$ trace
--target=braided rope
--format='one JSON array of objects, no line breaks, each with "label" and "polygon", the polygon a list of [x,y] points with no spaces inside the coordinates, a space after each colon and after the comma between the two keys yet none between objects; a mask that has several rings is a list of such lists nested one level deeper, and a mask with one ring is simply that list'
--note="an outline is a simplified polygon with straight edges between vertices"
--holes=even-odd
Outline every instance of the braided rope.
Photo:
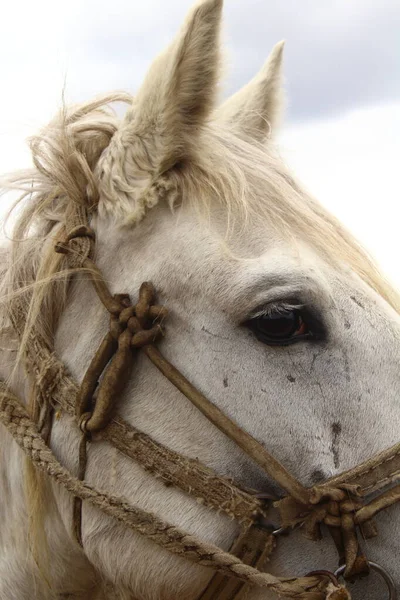
[{"label": "braided rope", "polygon": [[[262,514],[262,502],[246,490],[239,488],[232,479],[221,476],[195,459],[187,458],[160,444],[147,435],[120,418],[116,416],[97,436],[109,442],[125,455],[137,461],[143,469],[170,485],[174,485],[189,495],[194,496],[199,503],[225,513],[231,518],[236,518],[240,524],[249,525],[257,515]],[[65,366],[46,343],[41,332],[35,328],[30,334],[26,352],[26,364],[28,372],[32,373],[41,402],[54,406],[59,406],[69,414],[74,417],[79,387],[68,372]],[[93,239],[88,223],[87,211],[79,205],[72,205],[64,230],[57,245],[58,250],[68,247],[68,264],[75,269],[86,268],[88,258],[93,250]],[[21,340],[23,336],[26,317],[29,310],[29,301],[24,298],[16,298],[10,315],[14,328]],[[88,269],[94,271],[97,290],[110,308],[108,300],[112,299],[101,273],[93,262],[89,261]],[[71,271],[71,276],[77,271]]]},{"label": "braided rope", "polygon": [[[297,578],[279,578],[267,573],[262,573],[230,554],[211,544],[205,543],[178,528],[163,521],[152,514],[129,504],[120,498],[98,491],[88,484],[78,479],[59,463],[39,433],[35,423],[29,417],[25,409],[18,400],[6,387],[4,383],[0,381],[0,421],[7,429],[17,443],[37,468],[45,472],[72,494],[86,501],[168,551],[201,565],[211,567],[218,571],[256,585],[271,589],[279,595],[297,600],[325,600],[327,596],[327,586],[329,581],[316,576]],[[340,585],[337,589],[339,599],[350,600],[350,594]],[[334,599],[335,590],[329,592],[329,598]]]}]

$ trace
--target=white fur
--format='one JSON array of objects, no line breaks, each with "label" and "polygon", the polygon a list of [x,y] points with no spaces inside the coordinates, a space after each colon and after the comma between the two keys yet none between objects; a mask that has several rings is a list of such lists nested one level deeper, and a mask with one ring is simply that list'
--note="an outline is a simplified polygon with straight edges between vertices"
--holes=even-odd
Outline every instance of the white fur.
[{"label": "white fur", "polygon": [[[219,57],[209,46],[218,36],[220,2],[209,0],[196,8],[181,37],[156,65],[154,73],[101,158],[98,169],[101,190],[100,209],[92,224],[96,231],[96,261],[114,292],[128,292],[134,300],[143,281],[153,281],[160,300],[170,311],[161,350],[207,397],[262,443],[304,484],[310,485],[353,466],[399,440],[399,416],[400,315],[367,283],[356,260],[333,251],[328,232],[336,227],[336,239],[352,247],[336,222],[317,216],[323,213],[290,178],[278,185],[280,167],[272,148],[267,149],[265,166],[265,184],[257,186],[249,174],[243,188],[252,198],[246,202],[266,210],[244,212],[243,223],[228,207],[239,199],[211,197],[220,190],[210,185],[207,197],[185,197],[181,190],[194,189],[183,181],[196,171],[200,163],[221,168],[223,153],[213,163],[211,150],[207,156],[205,140],[226,137],[226,152],[234,154],[233,137],[211,112]],[[83,553],[74,540],[71,529],[71,498],[55,486],[46,493],[47,522],[53,590],[48,592],[27,549],[27,515],[23,489],[21,453],[2,430],[1,448],[0,559],[0,598],[10,600],[42,600],[67,591],[71,598],[112,598],[102,585],[102,579],[112,583],[120,597],[142,600],[195,600],[213,573],[167,553],[86,505],[83,509]],[[164,444],[260,491],[275,489],[274,484],[140,355],[118,406],[119,415]],[[228,549],[238,530],[234,522],[207,509],[175,488],[168,488],[105,443],[91,444],[86,477],[91,484],[125,498],[198,536]],[[107,328],[108,318],[86,278],[78,276],[58,329],[55,349],[79,382]],[[256,309],[295,298],[319,313],[327,329],[327,339],[321,342],[304,342],[288,347],[263,346],[242,324]],[[278,575],[300,575],[316,569],[336,569],[336,555],[330,538],[314,544],[296,533],[281,540],[268,568]],[[369,557],[389,570],[400,587],[400,511],[398,505],[377,516],[379,536],[363,544]],[[76,472],[79,434],[75,423],[64,415],[54,421],[51,446],[63,464]],[[359,584],[353,598],[381,599],[382,590],[373,578]],[[6,377],[12,369],[13,351],[2,350],[1,376]],[[254,588],[247,600],[268,600],[272,594]],[[122,230],[118,222],[134,214],[135,228]],[[22,376],[13,385],[22,396],[27,394]],[[316,228],[325,223],[327,235],[313,235],[312,217]],[[253,151],[249,141],[239,145],[251,158]],[[201,58],[206,49],[209,62],[205,73]],[[193,96],[200,90],[204,93],[198,107]],[[263,151],[255,144],[254,158]],[[282,189],[292,193],[291,204]],[[153,196],[162,189],[166,197]]]}]

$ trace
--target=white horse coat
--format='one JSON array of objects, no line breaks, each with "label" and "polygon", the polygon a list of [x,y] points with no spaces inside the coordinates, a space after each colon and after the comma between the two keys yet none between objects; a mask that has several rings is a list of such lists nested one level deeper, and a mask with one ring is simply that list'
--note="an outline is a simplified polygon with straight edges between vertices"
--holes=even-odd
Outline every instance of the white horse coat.
[{"label": "white horse coat", "polygon": [[[142,281],[153,281],[160,300],[170,311],[161,350],[210,400],[264,445],[304,484],[312,485],[353,466],[398,441],[400,418],[399,396],[400,322],[397,300],[348,233],[295,183],[281,162],[269,133],[274,132],[280,111],[282,43],[276,46],[261,74],[224,105],[215,110],[215,91],[218,79],[220,0],[206,0],[193,10],[185,26],[169,49],[156,59],[137,97],[92,169],[101,198],[91,224],[96,232],[96,260],[113,292],[127,292],[135,299]],[[29,528],[22,454],[6,433],[1,430],[0,599],[19,600],[50,598],[112,598],[104,582],[112,583],[116,597],[143,600],[195,600],[213,573],[167,553],[89,506],[83,505],[83,552],[71,532],[71,497],[54,485],[47,490],[44,511],[49,549],[50,573],[45,578],[29,552]],[[118,406],[118,414],[165,445],[257,490],[275,493],[276,487],[236,446],[202,416],[141,354]],[[173,487],[167,487],[106,443],[92,443],[85,478],[93,485],[119,496],[202,538],[228,550],[238,531],[236,522],[215,513]],[[80,381],[107,328],[108,317],[84,275],[76,276],[56,333],[55,349],[76,380]],[[298,531],[281,540],[267,570],[281,576],[301,575],[316,569],[336,570],[336,552],[328,536],[319,542],[308,541]],[[264,345],[244,323],[257,315],[303,310],[316,337],[285,346]],[[377,516],[379,536],[364,543],[368,558],[386,567],[400,588],[400,506],[395,506]],[[74,420],[63,414],[54,420],[50,444],[61,463],[76,472],[79,434]],[[355,586],[353,598],[383,599],[381,583],[373,576]],[[13,352],[4,350],[0,374],[6,378],[12,370]],[[19,369],[12,386],[27,398],[26,380]],[[274,594],[253,588],[247,600],[273,599]],[[61,219],[57,207],[52,214],[39,217],[56,228]],[[97,120],[95,111],[83,114],[80,121]],[[51,239],[51,228],[42,235]]]}]

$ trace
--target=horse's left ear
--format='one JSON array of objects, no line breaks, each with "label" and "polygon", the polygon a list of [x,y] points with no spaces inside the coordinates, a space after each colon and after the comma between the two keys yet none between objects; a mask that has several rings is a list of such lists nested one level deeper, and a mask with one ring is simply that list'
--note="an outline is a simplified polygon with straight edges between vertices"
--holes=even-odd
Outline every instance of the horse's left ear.
[{"label": "horse's left ear", "polygon": [[282,82],[282,64],[284,40],[275,45],[262,69],[250,82],[221,105],[216,111],[216,118],[232,125],[237,132],[262,142],[271,134],[275,132],[280,122],[284,102]]},{"label": "horse's left ear", "polygon": [[131,136],[133,144],[138,138],[146,144],[156,175],[169,169],[180,161],[189,157],[192,149],[196,147],[201,130],[215,106],[220,57],[219,36],[223,0],[202,0],[191,10],[181,31],[169,48],[155,59],[137,96],[125,126],[125,142]]}]

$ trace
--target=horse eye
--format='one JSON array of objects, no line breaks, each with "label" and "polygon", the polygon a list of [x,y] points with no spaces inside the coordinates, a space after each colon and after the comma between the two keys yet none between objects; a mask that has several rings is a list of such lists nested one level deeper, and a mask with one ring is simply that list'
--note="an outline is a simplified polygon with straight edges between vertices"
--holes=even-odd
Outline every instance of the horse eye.
[{"label": "horse eye", "polygon": [[267,314],[263,314],[248,320],[245,324],[255,335],[259,341],[269,345],[288,345],[312,337],[312,333],[303,317],[301,309],[291,309],[289,310],[272,312]]}]

